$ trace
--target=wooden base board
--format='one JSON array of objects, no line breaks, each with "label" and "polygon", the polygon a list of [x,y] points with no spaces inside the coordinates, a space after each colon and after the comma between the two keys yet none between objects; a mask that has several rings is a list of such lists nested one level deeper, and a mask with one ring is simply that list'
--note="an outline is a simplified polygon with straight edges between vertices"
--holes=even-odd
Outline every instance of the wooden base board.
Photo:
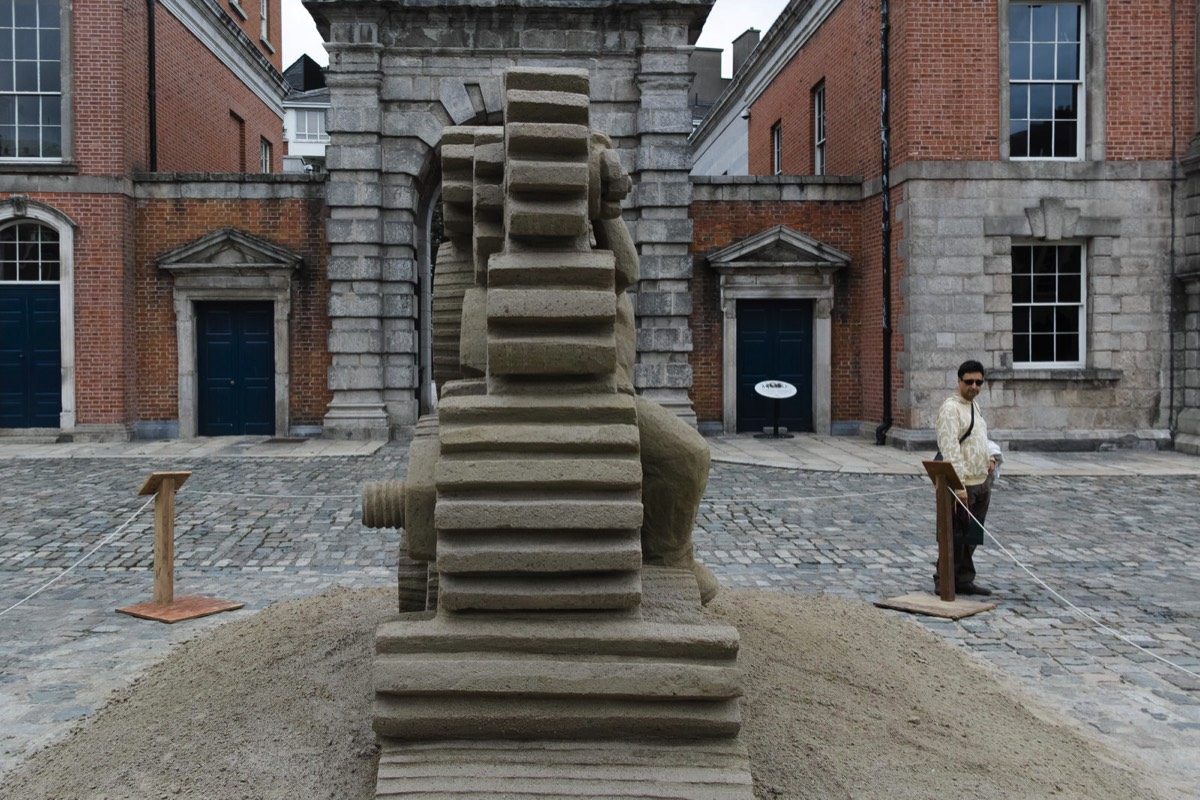
[{"label": "wooden base board", "polygon": [[163,622],[169,624],[242,608],[246,604],[241,602],[216,599],[203,596],[184,596],[176,598],[172,603],[147,602],[116,609],[118,612],[145,619]]},{"label": "wooden base board", "polygon": [[874,602],[874,606],[951,619],[959,619],[993,609],[998,605],[994,602],[980,602],[958,598],[949,602],[943,601],[936,595],[924,593],[911,594]]}]

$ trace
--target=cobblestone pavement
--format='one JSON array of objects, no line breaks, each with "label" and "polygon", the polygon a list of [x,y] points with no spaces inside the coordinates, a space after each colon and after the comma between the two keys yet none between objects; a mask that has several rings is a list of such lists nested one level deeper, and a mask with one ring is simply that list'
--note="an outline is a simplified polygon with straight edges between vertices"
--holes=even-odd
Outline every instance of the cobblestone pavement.
[{"label": "cobblestone pavement", "polygon": [[[135,458],[0,458],[0,771],[7,770],[102,706],[113,689],[126,685],[180,641],[283,599],[310,595],[331,586],[392,586],[398,534],[361,527],[358,496],[363,481],[402,474],[407,454],[403,443],[393,443],[368,456],[256,458],[201,454],[194,457],[142,454]],[[1156,474],[1006,476],[994,495],[987,527],[1014,558],[989,541],[975,556],[981,580],[997,590],[998,609],[957,622],[906,615],[1008,675],[1111,746],[1141,759],[1189,798],[1200,780],[1200,574],[1200,534],[1195,525],[1200,475]],[[928,480],[913,474],[858,474],[716,462],[696,530],[697,551],[727,585],[800,593],[822,593],[871,601],[931,588],[933,499]],[[169,626],[112,613],[117,607],[149,599],[152,579],[151,508],[115,534],[146,501],[133,495],[155,469],[193,470],[177,502],[176,591],[246,601],[247,609]],[[50,588],[12,609],[12,605],[57,576]],[[95,554],[63,577],[62,572],[99,544]],[[1128,638],[1129,643],[1098,627],[1085,613]]]}]

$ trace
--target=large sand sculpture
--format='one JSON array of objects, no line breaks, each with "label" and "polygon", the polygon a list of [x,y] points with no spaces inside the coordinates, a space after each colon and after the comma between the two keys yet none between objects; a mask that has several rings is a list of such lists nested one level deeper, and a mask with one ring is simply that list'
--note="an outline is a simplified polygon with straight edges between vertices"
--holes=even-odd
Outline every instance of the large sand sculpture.
[{"label": "large sand sculpture", "polygon": [[[518,785],[560,796],[639,796],[639,784],[680,797],[750,797],[751,775],[739,741],[737,630],[703,621],[699,606],[717,594],[716,580],[692,555],[691,531],[708,472],[708,446],[692,428],[633,391],[634,318],[626,290],[638,280],[638,258],[619,209],[631,183],[606,135],[589,128],[588,73],[577,70],[511,69],[505,75],[505,126],[446,129],[442,146],[444,227],[449,240],[439,251],[434,291],[435,374],[440,396],[437,415],[420,420],[411,448],[407,481],[369,485],[364,493],[364,523],[405,529],[399,580],[402,615],[377,632],[375,728],[382,745],[377,791],[381,797],[421,779],[434,791],[465,791],[475,796],[511,796]],[[430,771],[426,754],[442,746],[456,748],[455,769]]]}]

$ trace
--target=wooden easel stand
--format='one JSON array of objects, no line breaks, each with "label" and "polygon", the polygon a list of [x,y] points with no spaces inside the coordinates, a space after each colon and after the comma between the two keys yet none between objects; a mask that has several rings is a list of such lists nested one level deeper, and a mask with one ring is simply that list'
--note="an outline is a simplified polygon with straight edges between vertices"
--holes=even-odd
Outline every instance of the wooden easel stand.
[{"label": "wooden easel stand", "polygon": [[153,472],[138,493],[140,497],[155,494],[154,539],[154,579],[152,601],[116,609],[122,613],[141,618],[170,623],[195,618],[244,607],[244,603],[198,596],[174,597],[174,532],[175,494],[192,473],[187,471]]},{"label": "wooden easel stand", "polygon": [[922,462],[935,488],[936,498],[936,531],[938,547],[937,575],[938,591],[937,599],[925,593],[911,594],[876,602],[876,606],[935,616],[957,619],[994,608],[997,604],[957,599],[955,589],[955,571],[953,545],[953,518],[955,498],[951,495],[965,489],[951,463],[947,461],[926,460]]}]

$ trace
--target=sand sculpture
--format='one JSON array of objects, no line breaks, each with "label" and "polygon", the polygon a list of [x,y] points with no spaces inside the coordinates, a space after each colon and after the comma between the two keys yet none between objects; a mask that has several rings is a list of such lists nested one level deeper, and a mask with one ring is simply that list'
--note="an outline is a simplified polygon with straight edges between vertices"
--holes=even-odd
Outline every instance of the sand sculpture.
[{"label": "sand sculpture", "polygon": [[738,742],[740,685],[735,629],[706,623],[699,608],[718,591],[713,575],[693,558],[691,532],[708,473],[708,448],[701,436],[667,410],[633,393],[634,316],[627,290],[638,278],[638,258],[619,206],[632,184],[607,136],[589,128],[588,73],[576,70],[512,69],[505,74],[505,126],[448,128],[442,142],[444,227],[449,240],[439,251],[434,289],[435,376],[440,396],[437,415],[420,420],[412,443],[406,481],[367,485],[364,495],[364,524],[404,529],[399,585],[402,616],[381,626],[377,635],[375,729],[383,747],[377,788],[380,797],[419,775],[436,791],[463,791],[474,796],[509,796],[537,781],[542,790],[560,796],[611,796],[613,780],[632,798],[639,783],[669,788],[680,797],[751,797],[745,753]]}]

